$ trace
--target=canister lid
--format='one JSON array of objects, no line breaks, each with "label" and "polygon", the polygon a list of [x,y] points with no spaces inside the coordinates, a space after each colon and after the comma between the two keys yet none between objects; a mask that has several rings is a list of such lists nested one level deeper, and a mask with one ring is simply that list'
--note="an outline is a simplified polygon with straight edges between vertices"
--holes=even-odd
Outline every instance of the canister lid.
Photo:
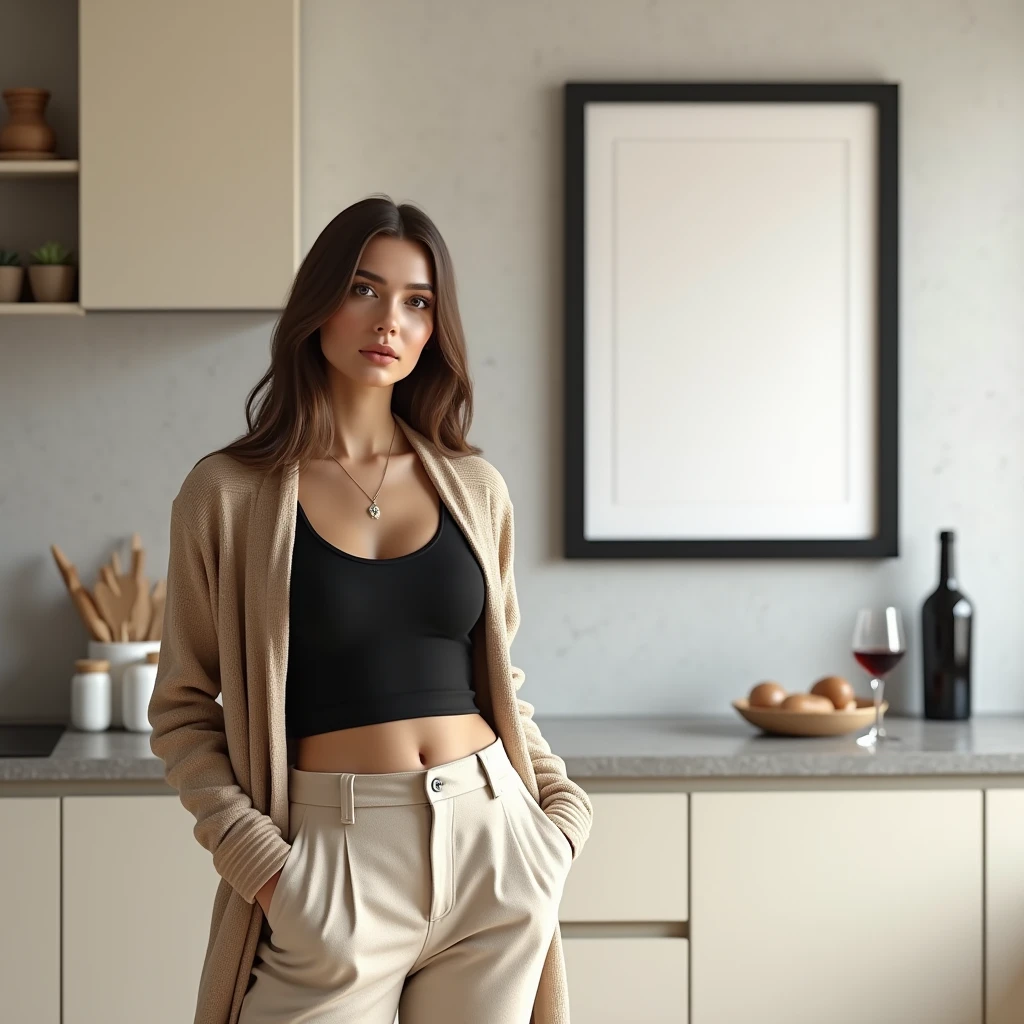
[{"label": "canister lid", "polygon": [[103,659],[79,659],[75,661],[75,668],[77,672],[104,672],[109,671],[110,665],[109,660]]}]

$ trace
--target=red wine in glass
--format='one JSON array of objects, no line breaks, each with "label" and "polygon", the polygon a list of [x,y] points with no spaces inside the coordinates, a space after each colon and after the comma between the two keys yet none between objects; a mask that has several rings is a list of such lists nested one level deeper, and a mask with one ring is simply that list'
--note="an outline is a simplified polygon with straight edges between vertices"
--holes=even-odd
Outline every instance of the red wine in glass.
[{"label": "red wine in glass", "polygon": [[863,746],[873,746],[880,740],[889,738],[883,728],[881,707],[884,690],[884,678],[901,660],[906,650],[905,631],[899,610],[892,606],[880,609],[863,609],[858,613],[853,637],[852,648],[855,659],[872,676],[870,681],[875,707],[875,724],[866,735],[858,738],[857,743]]},{"label": "red wine in glass", "polygon": [[904,655],[903,651],[894,652],[887,650],[870,649],[866,650],[857,650],[853,652],[855,658],[861,666],[873,676],[883,678],[897,665]]}]

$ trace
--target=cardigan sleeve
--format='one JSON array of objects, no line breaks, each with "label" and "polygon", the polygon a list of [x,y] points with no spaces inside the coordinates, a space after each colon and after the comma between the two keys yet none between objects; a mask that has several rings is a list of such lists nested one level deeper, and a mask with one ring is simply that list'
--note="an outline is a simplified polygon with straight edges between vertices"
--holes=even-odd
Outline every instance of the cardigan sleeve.
[{"label": "cardigan sleeve", "polygon": [[213,856],[214,869],[249,903],[255,902],[255,894],[285,862],[291,848],[269,816],[258,811],[238,783],[229,755],[223,709],[216,699],[221,690],[214,573],[199,542],[177,508],[172,503],[170,545],[160,657],[153,693],[148,708],[151,751],[164,762],[166,781],[177,791],[182,804],[195,818],[194,836]]},{"label": "cardigan sleeve", "polygon": [[[518,710],[525,735],[529,754],[537,779],[541,807],[567,837],[572,848],[574,859],[579,856],[589,835],[593,816],[592,804],[584,789],[568,778],[564,760],[553,753],[534,719],[534,705],[517,697]],[[519,625],[520,617],[514,577],[514,515],[511,500],[505,495],[499,527],[498,550],[505,611],[507,641],[510,649]],[[525,680],[525,671],[512,664],[511,671],[514,686],[517,693]]]}]

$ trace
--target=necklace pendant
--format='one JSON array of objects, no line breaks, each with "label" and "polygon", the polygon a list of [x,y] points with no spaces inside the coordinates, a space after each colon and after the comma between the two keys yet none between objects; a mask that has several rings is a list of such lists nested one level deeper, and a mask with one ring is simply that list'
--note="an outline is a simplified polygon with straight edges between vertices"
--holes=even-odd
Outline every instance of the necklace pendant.
[{"label": "necklace pendant", "polygon": [[379,519],[381,513],[379,507],[374,503],[368,507],[367,512],[370,517],[375,519]]}]

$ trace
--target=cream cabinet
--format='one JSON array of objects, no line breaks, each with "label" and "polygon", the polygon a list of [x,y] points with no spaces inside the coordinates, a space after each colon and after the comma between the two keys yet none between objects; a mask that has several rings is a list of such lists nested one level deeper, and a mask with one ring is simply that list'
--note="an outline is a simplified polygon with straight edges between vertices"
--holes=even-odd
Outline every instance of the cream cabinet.
[{"label": "cream cabinet", "polygon": [[1019,1024],[1024,1018],[1024,790],[990,790],[985,793],[986,807],[985,823],[986,831],[986,1024]]},{"label": "cream cabinet", "polygon": [[684,793],[602,793],[590,795],[595,810],[592,831],[582,854],[571,868],[562,897],[559,917],[562,922],[685,922],[688,917],[688,796]]},{"label": "cream cabinet", "polygon": [[0,989],[0,1019],[17,1024],[61,1024],[60,979],[60,798],[0,798]]},{"label": "cream cabinet", "polygon": [[687,979],[688,963],[687,940],[680,938],[643,937],[597,938],[564,938],[563,943],[569,989],[571,1021],[578,1024],[687,1024]]},{"label": "cream cabinet", "polygon": [[80,146],[80,301],[86,310],[273,309],[282,307],[299,259],[298,172],[298,0],[81,0],[79,7]]},{"label": "cream cabinet", "polygon": [[694,1024],[865,1024],[908,1024],[982,1024],[982,792],[978,791],[887,791],[704,793],[691,795],[691,1011]]},{"label": "cream cabinet", "polygon": [[[875,789],[785,792],[595,792],[595,825],[586,849],[569,874],[560,910],[573,1024],[864,1024],[983,1024],[1020,1024],[1024,1007],[1024,790]],[[0,843],[0,878],[17,879],[4,890],[0,951],[0,1018],[43,1024],[179,1024],[192,1018],[218,876],[193,834],[194,820],[174,795],[2,798],[0,816]]]},{"label": "cream cabinet", "polygon": [[210,856],[193,838],[194,819],[175,796],[86,796],[63,798],[63,1024],[180,1024],[193,1018],[200,975],[207,944],[214,895],[219,881]]}]

